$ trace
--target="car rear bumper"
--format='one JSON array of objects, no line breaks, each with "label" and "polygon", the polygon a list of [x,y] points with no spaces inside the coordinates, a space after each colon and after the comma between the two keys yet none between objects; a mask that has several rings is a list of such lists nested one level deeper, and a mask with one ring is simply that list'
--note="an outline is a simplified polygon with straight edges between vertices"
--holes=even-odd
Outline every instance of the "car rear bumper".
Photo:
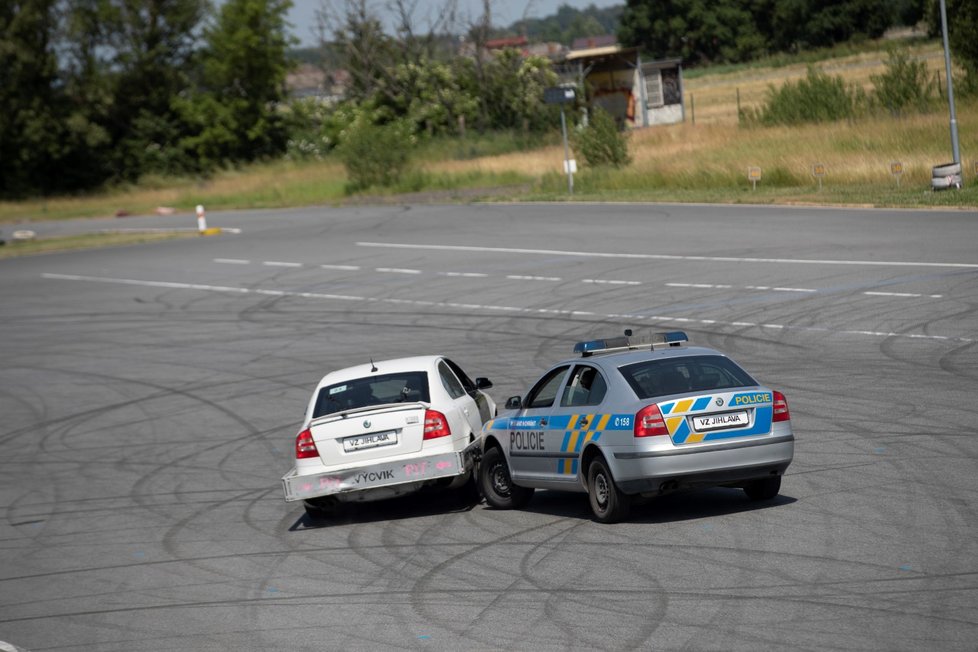
[{"label": "car rear bumper", "polygon": [[473,443],[464,450],[442,453],[339,470],[300,474],[296,468],[291,469],[282,479],[285,500],[289,502],[319,497],[400,485],[414,485],[419,488],[425,485],[428,481],[462,475],[472,468],[478,448],[477,443]]},{"label": "car rear bumper", "polygon": [[733,484],[759,478],[783,474],[793,459],[794,437],[790,434],[772,438],[722,446],[707,450],[700,448],[682,448],[666,451],[614,452],[612,472],[620,489],[627,494],[658,494],[689,487],[729,484]]}]

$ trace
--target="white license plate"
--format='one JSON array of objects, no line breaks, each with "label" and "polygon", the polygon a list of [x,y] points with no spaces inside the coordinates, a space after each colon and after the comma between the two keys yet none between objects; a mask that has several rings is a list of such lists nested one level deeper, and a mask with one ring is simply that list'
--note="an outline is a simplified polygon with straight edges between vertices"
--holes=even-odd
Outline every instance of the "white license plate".
[{"label": "white license plate", "polygon": [[397,434],[393,431],[374,433],[345,438],[343,441],[344,452],[349,452],[383,446],[393,445],[397,443]]},{"label": "white license plate", "polygon": [[727,428],[740,427],[749,425],[749,418],[746,411],[739,411],[721,414],[714,414],[702,416],[696,416],[692,417],[694,429],[699,432]]}]

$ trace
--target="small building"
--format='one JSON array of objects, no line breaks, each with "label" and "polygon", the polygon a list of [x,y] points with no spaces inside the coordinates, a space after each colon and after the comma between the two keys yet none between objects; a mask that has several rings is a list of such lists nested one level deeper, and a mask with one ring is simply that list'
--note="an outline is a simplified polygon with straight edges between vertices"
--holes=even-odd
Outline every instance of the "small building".
[{"label": "small building", "polygon": [[559,69],[563,81],[579,84],[584,88],[589,105],[604,108],[622,127],[633,128],[681,122],[685,119],[681,59],[673,59],[643,62],[638,48],[623,48],[616,44],[569,51]]}]

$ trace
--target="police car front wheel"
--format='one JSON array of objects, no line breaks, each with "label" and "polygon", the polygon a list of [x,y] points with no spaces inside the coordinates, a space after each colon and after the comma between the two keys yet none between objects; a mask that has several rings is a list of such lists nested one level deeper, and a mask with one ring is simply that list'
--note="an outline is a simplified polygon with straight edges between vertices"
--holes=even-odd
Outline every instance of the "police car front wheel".
[{"label": "police car front wheel", "polygon": [[521,487],[513,483],[504,454],[498,447],[493,447],[486,451],[482,458],[479,469],[479,485],[489,506],[498,509],[512,509],[524,506],[531,498],[534,492],[533,488]]},{"label": "police car front wheel", "polygon": [[588,492],[590,505],[595,519],[602,523],[613,523],[625,519],[630,511],[630,496],[621,492],[615,483],[612,475],[604,459],[598,458],[591,463],[588,469]]}]

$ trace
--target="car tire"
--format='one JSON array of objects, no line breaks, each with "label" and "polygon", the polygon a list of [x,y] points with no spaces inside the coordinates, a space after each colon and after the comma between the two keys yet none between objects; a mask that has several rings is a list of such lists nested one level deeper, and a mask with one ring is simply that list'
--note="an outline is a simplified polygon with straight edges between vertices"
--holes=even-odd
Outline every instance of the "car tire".
[{"label": "car tire", "polygon": [[324,520],[336,516],[339,510],[339,502],[334,499],[315,499],[315,501],[311,500],[304,500],[303,504],[307,517],[313,521]]},{"label": "car tire", "polygon": [[485,452],[480,463],[478,476],[479,486],[489,506],[498,509],[515,509],[526,505],[532,497],[535,489],[522,487],[513,483],[505,456],[500,448],[493,446]]},{"label": "car tire", "polygon": [[932,177],[940,177],[959,176],[962,172],[962,167],[960,163],[947,163],[932,167]]},{"label": "car tire", "polygon": [[590,506],[595,519],[602,523],[612,523],[620,521],[627,517],[631,507],[631,497],[621,492],[614,480],[605,460],[599,457],[593,461],[588,468],[587,477],[587,484]]},{"label": "car tire", "polygon": [[751,501],[769,500],[774,498],[779,494],[781,483],[781,475],[754,480],[742,488]]}]

